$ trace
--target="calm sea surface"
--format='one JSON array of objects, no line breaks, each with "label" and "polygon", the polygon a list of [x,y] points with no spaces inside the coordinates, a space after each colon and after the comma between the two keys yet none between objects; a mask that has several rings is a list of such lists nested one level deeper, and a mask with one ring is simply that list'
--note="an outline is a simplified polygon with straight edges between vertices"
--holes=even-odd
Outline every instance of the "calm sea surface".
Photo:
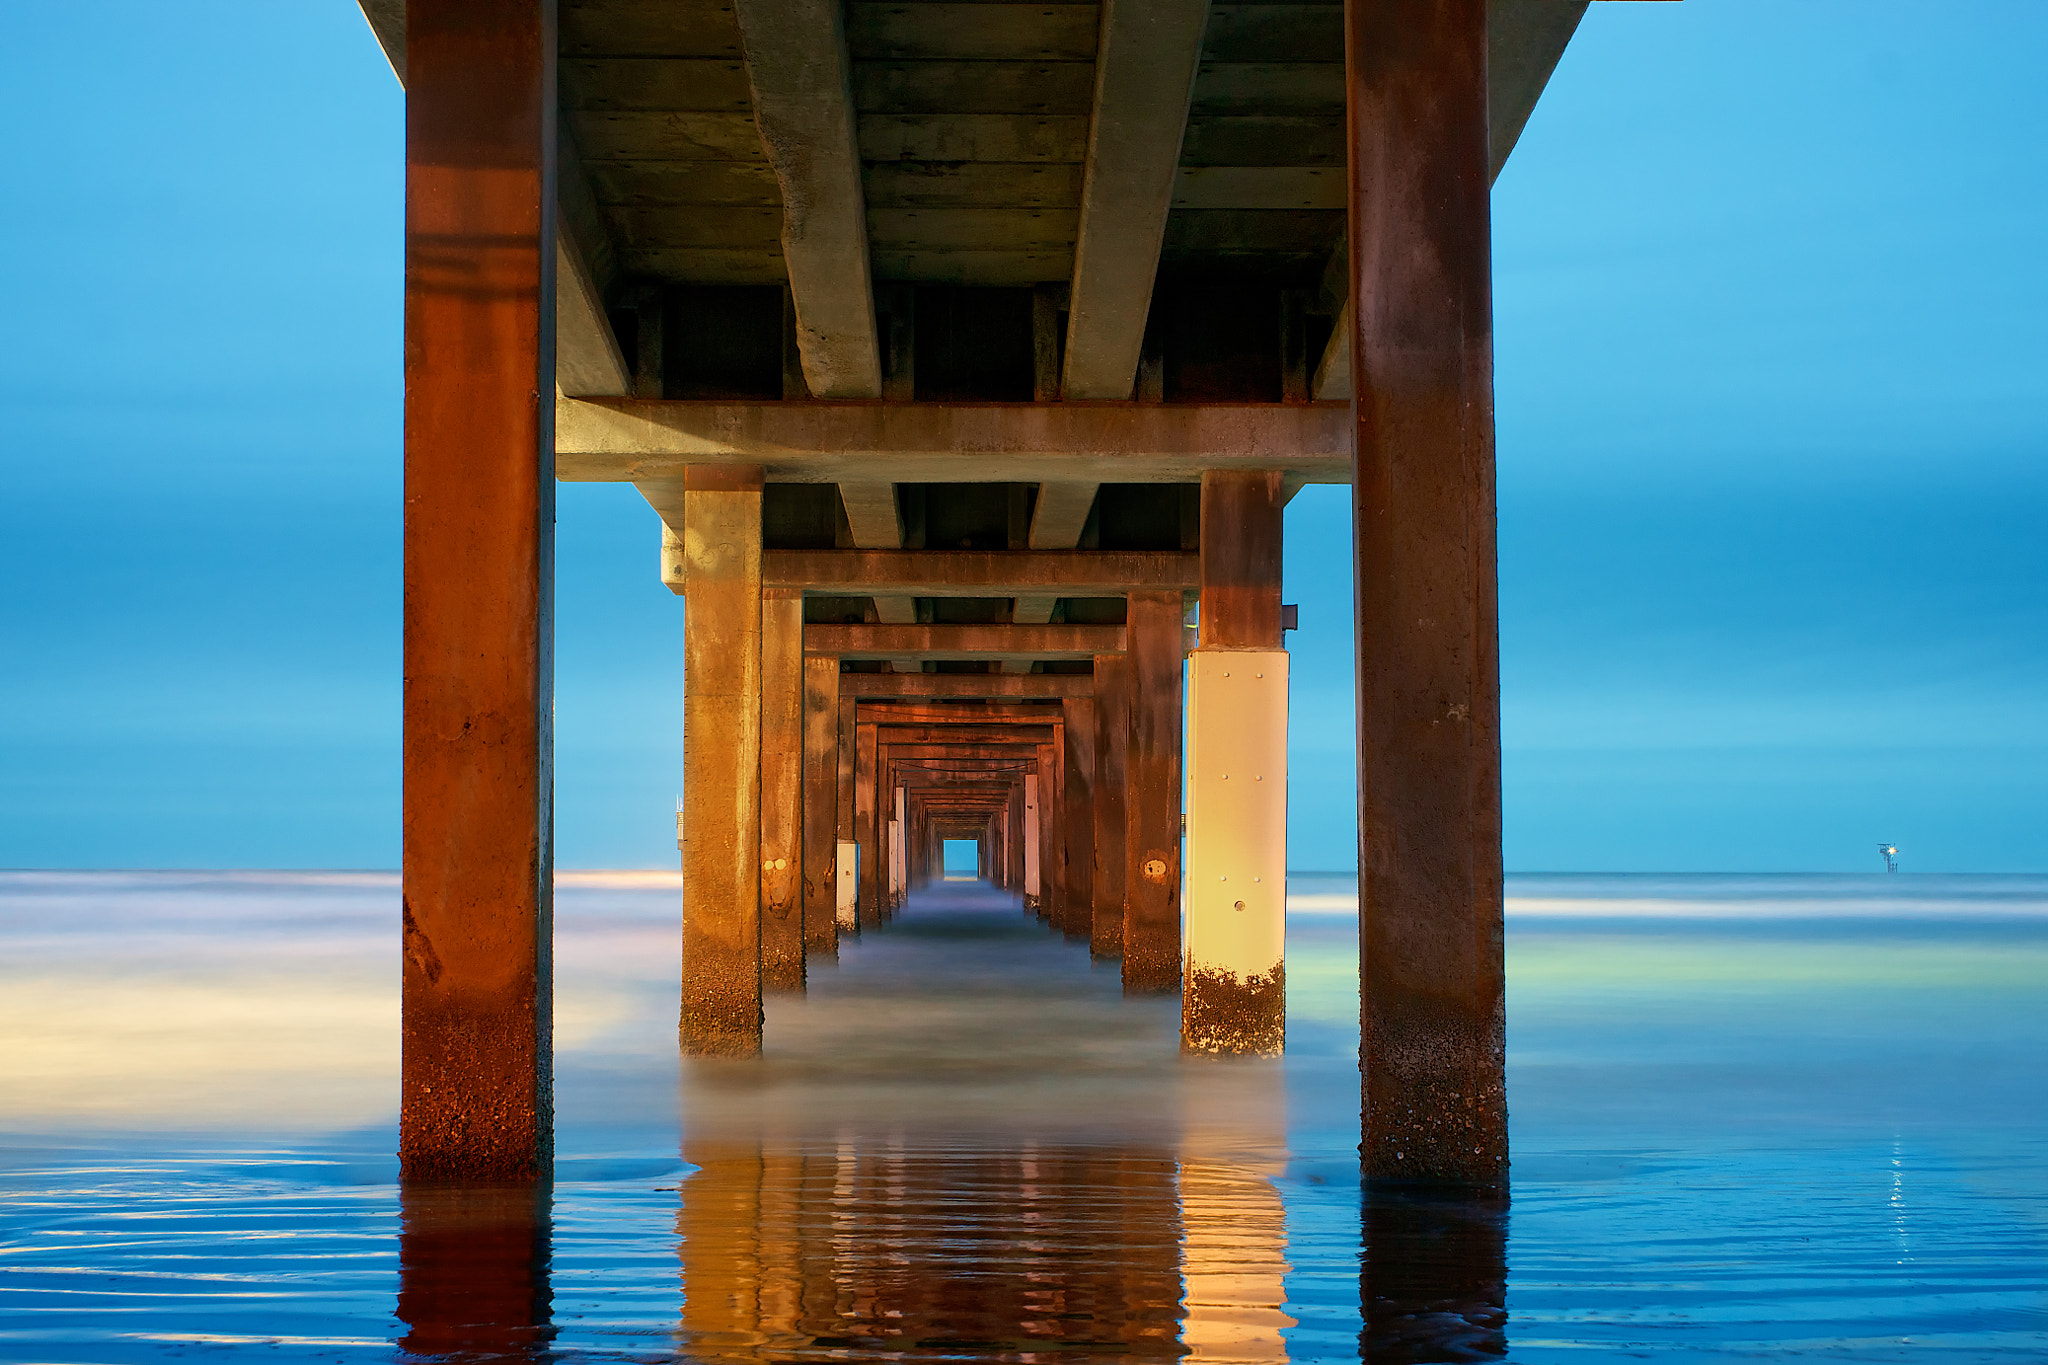
[{"label": "calm sea surface", "polygon": [[400,1191],[393,1161],[397,1056],[397,881],[375,874],[0,873],[0,1362],[259,1358],[350,1361],[442,1354],[536,1360],[1493,1360],[2048,1361],[2048,877],[1523,877],[1509,884],[1509,1084],[1515,1153],[1511,1204],[1362,1197],[1356,1170],[1356,931],[1347,878],[1296,875],[1289,929],[1290,1042],[1285,1062],[1181,1061],[1174,1000],[1123,1000],[1115,973],[976,884],[947,884],[813,972],[809,996],[771,999],[763,1061],[679,1064],[674,1047],[678,888],[655,874],[564,874],[557,913],[558,1177],[550,1198]]}]

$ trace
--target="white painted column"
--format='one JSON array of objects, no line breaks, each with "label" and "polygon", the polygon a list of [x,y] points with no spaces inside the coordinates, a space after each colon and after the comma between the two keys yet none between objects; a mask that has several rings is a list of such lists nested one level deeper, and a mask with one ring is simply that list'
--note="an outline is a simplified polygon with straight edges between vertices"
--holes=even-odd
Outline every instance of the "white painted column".
[{"label": "white painted column", "polygon": [[1283,650],[1197,650],[1190,657],[1186,743],[1187,823],[1186,969],[1183,1020],[1183,1046],[1194,1051],[1270,1055],[1282,1051],[1285,1031],[1284,963],[1287,815],[1288,654]]},{"label": "white painted column", "polygon": [[1041,876],[1041,831],[1040,774],[1026,774],[1024,781],[1024,895],[1026,907],[1036,910],[1042,903]]},{"label": "white painted column", "polygon": [[858,844],[852,841],[839,841],[836,846],[835,919],[839,930],[858,932],[857,896],[858,884]]}]

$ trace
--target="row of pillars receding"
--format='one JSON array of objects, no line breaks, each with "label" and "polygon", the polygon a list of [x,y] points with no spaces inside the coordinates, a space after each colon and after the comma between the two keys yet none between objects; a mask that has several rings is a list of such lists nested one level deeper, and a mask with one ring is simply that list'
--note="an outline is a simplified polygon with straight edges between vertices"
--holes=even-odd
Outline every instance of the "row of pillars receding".
[{"label": "row of pillars receding", "polygon": [[[544,0],[412,0],[408,7],[405,357],[404,1028],[401,1161],[409,1179],[537,1179],[551,1164],[553,434],[556,102],[553,7]],[[1485,0],[1351,0],[1346,9],[1352,335],[1364,1170],[1374,1178],[1492,1183],[1506,1170]],[[701,470],[690,493],[711,536],[688,610],[728,624],[691,633],[691,758],[739,770],[765,736],[754,470]],[[758,958],[763,814],[758,784],[689,783],[685,819],[707,806],[687,855],[691,904],[726,908],[692,920],[696,958],[684,1007],[706,1047],[748,1048],[758,987],[710,964]],[[1097,718],[1096,746],[1126,754],[1127,837],[1146,842],[1113,865],[1165,861],[1167,872],[1125,886],[1124,958],[1133,974],[1175,972],[1174,744],[1163,682],[1182,662],[1178,645],[1122,655],[1132,696],[1160,699]],[[1190,691],[1197,708],[1246,680],[1198,655]],[[1200,895],[1204,835],[1193,841],[1189,881]],[[1198,729],[1187,760],[1200,768],[1208,737]]]},{"label": "row of pillars receding", "polygon": [[[696,1054],[749,1056],[761,1048],[763,990],[802,988],[807,956],[835,953],[839,935],[882,922],[931,877],[942,838],[974,838],[983,876],[1104,958],[1120,959],[1128,992],[1184,991],[1184,1044],[1196,1052],[1277,1053],[1284,1037],[1283,931],[1286,858],[1287,657],[1281,646],[1281,476],[1270,472],[1212,472],[1203,478],[1198,647],[1186,649],[1189,604],[1181,590],[1129,594],[1123,651],[1097,655],[1078,695],[1038,703],[989,697],[861,698],[858,675],[830,655],[806,657],[801,590],[761,587],[761,470],[697,467],[685,474],[681,541],[685,601],[685,794],[677,825],[684,869],[682,1046]],[[1183,816],[1195,855],[1183,907]]]}]

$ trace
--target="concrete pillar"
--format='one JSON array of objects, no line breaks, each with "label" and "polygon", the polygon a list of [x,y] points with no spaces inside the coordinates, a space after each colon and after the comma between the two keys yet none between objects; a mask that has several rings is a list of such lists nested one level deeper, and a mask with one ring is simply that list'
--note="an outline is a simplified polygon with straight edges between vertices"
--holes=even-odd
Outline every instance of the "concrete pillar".
[{"label": "concrete pillar", "polygon": [[881,841],[884,835],[884,821],[880,811],[878,728],[873,722],[857,721],[855,728],[854,840],[858,847],[858,914],[862,928],[879,925],[883,914],[883,875],[886,865],[881,850]]},{"label": "concrete pillar", "polygon": [[1007,854],[1006,863],[1006,885],[1018,899],[1020,906],[1030,908],[1026,899],[1026,851],[1025,824],[1026,818],[1024,784],[1021,775],[1013,772],[1004,835]]},{"label": "concrete pillar", "polygon": [[1044,891],[1041,842],[1040,781],[1038,773],[1027,773],[1022,784],[1023,830],[1023,892],[1026,907],[1043,915]]},{"label": "concrete pillar", "polygon": [[857,702],[852,696],[842,696],[838,718],[837,792],[835,811],[837,852],[835,860],[835,910],[836,930],[841,935],[858,935],[858,874],[859,856],[855,822],[857,777]]},{"label": "concrete pillar", "polygon": [[1085,940],[1089,937],[1094,903],[1093,878],[1095,815],[1095,709],[1093,697],[1067,698],[1062,702],[1064,751],[1062,768],[1063,788],[1060,813],[1063,824],[1063,895],[1058,925],[1066,937]]},{"label": "concrete pillar", "polygon": [[1127,779],[1130,721],[1130,670],[1126,654],[1100,654],[1095,656],[1096,758],[1094,848],[1092,884],[1094,904],[1090,928],[1090,955],[1104,960],[1122,957],[1128,833]]},{"label": "concrete pillar", "polygon": [[761,523],[762,479],[759,467],[692,466],[684,474],[685,642],[683,925],[681,1040],[686,1053],[745,1057],[759,1052],[761,1036]]},{"label": "concrete pillar", "polygon": [[1346,6],[1356,435],[1354,481],[1359,722],[1363,1161],[1369,1179],[1493,1184],[1507,1175],[1488,140],[1486,0],[1387,0]]},{"label": "concrete pillar", "polygon": [[1285,1035],[1284,947],[1287,799],[1288,658],[1281,646],[1281,492],[1278,474],[1210,472],[1203,477],[1200,644],[1189,660],[1187,733],[1188,905],[1182,1028],[1184,1049],[1196,1052],[1279,1054]]},{"label": "concrete pillar", "polygon": [[837,947],[835,904],[837,841],[838,660],[823,657],[804,660],[804,741],[802,795],[802,913],[805,954],[834,957]]},{"label": "concrete pillar", "polygon": [[891,857],[892,875],[892,907],[900,908],[907,897],[909,887],[908,876],[908,846],[907,791],[902,785],[893,788],[893,808]]},{"label": "concrete pillar", "polygon": [[1184,608],[1180,591],[1134,593],[1130,595],[1127,635],[1131,698],[1127,767],[1127,829],[1123,964],[1123,983],[1127,993],[1178,991],[1181,977],[1181,776]]},{"label": "concrete pillar", "polygon": [[403,710],[401,1173],[409,1179],[517,1182],[545,1179],[552,1163],[551,1038],[553,443],[556,90],[552,5],[538,1],[414,0],[406,98]]},{"label": "concrete pillar", "polygon": [[766,989],[801,990],[804,984],[804,928],[802,906],[802,824],[804,733],[804,659],[802,650],[803,602],[801,589],[776,588],[762,591],[761,915],[762,982]]}]

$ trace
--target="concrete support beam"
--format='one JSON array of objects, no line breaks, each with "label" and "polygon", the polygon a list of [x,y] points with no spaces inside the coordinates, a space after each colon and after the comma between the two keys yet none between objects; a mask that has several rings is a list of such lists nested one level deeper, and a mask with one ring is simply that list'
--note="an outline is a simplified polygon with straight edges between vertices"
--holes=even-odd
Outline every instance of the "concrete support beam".
[{"label": "concrete support beam", "polygon": [[1128,768],[1131,700],[1130,660],[1125,654],[1102,654],[1093,660],[1097,727],[1093,885],[1094,905],[1090,929],[1091,956],[1117,960],[1123,956],[1128,834]]},{"label": "concrete support beam", "polygon": [[566,227],[556,233],[556,384],[563,394],[573,396],[620,396],[632,393],[633,383],[605,310],[603,296],[587,265],[585,253]]},{"label": "concrete support beam", "polygon": [[1183,604],[1179,593],[1142,593],[1130,595],[1128,623],[1131,700],[1126,774],[1127,792],[1126,875],[1124,889],[1123,980],[1126,993],[1178,991],[1181,981],[1181,871],[1183,648]]},{"label": "concrete support beam", "polygon": [[780,189],[783,213],[782,248],[794,306],[804,377],[810,393],[822,399],[879,398],[882,390],[882,367],[876,327],[862,179],[842,6],[833,0],[735,0],[733,11],[739,25],[756,125]]},{"label": "concrete support beam", "polygon": [[[1495,531],[1486,15],[1485,0],[1388,0],[1347,7],[1357,464],[1355,490],[1361,861],[1363,1162],[1370,1179],[1495,1184],[1507,1175],[1497,596]],[[1388,189],[1428,184],[1430,194],[1391,193]]]},{"label": "concrete support beam", "polygon": [[893,482],[844,480],[838,485],[849,528],[855,545],[863,550],[895,550],[902,546],[902,530],[899,507]]},{"label": "concrete support beam", "polygon": [[[843,481],[838,486],[854,543],[863,552],[897,552],[902,543],[901,516],[893,482]],[[879,622],[892,625],[911,625],[916,619],[914,595],[877,592],[872,594]],[[913,673],[921,671],[913,658],[901,657],[891,660],[896,672]]]},{"label": "concrete support beam", "polygon": [[1028,537],[1029,548],[1036,550],[1065,550],[1073,548],[1078,543],[1099,491],[1097,482],[1041,482]]},{"label": "concrete support beam", "polygon": [[1048,602],[1062,596],[1121,596],[1131,591],[1175,588],[1192,591],[1200,582],[1199,555],[1177,551],[1085,551],[771,550],[764,552],[764,583],[833,595],[893,595],[906,597],[1043,595]]},{"label": "concrete support beam", "polygon": [[871,698],[1058,698],[1093,695],[1095,680],[1088,674],[1038,674],[1018,677],[995,674],[931,674],[843,673],[840,684],[844,695]]},{"label": "concrete support beam", "polygon": [[551,5],[473,0],[413,0],[407,70],[405,248],[403,905],[401,1175],[409,1181],[537,1182],[552,1171],[551,1021],[553,484],[551,411],[534,396],[553,393],[555,350],[548,299],[554,287],[555,101]]},{"label": "concrete support beam", "polygon": [[[857,658],[888,658],[910,655],[928,659],[970,661],[1025,657],[1039,659],[1085,659],[1124,648],[1124,627],[1088,625],[854,625],[810,624],[803,629],[807,654]],[[1176,604],[1181,594],[1172,593]]]},{"label": "concrete support beam", "polygon": [[899,701],[875,700],[861,702],[860,712],[863,717],[887,725],[962,726],[1003,725],[1020,723],[1052,725],[1065,723],[1066,713],[1058,702],[988,700],[976,703],[955,701],[931,703],[914,700]]},{"label": "concrete support beam", "polygon": [[1207,0],[1102,0],[1095,68],[1096,82],[1075,254],[1062,391],[1067,400],[1126,400],[1132,395],[1161,247],[1179,165],[1182,140],[1209,11]]},{"label": "concrete support beam", "polygon": [[801,589],[763,589],[761,607],[761,872],[761,969],[764,989],[801,991],[805,980],[803,837],[805,674]]},{"label": "concrete support beam", "polygon": [[686,563],[683,861],[682,1047],[693,1055],[746,1056],[758,1054],[761,1039],[762,611],[760,577],[762,480],[757,467],[691,469],[685,476],[683,523]]},{"label": "concrete support beam", "polygon": [[807,956],[834,957],[837,951],[835,903],[837,836],[839,670],[836,660],[821,657],[802,659],[804,689],[802,895],[803,944]]},{"label": "concrete support beam", "polygon": [[[1352,434],[1348,406],[1341,404],[1054,404],[735,402],[689,402],[622,399],[562,400],[557,417],[558,473],[567,481],[628,481],[644,487],[695,463],[758,462],[771,481],[839,483],[857,545],[890,549],[901,542],[878,539],[894,512],[893,493],[884,501],[879,488],[898,482],[1190,482],[1207,469],[1280,469],[1298,481],[1340,483],[1349,479]],[[874,508],[874,531],[868,530],[862,506]]]}]

